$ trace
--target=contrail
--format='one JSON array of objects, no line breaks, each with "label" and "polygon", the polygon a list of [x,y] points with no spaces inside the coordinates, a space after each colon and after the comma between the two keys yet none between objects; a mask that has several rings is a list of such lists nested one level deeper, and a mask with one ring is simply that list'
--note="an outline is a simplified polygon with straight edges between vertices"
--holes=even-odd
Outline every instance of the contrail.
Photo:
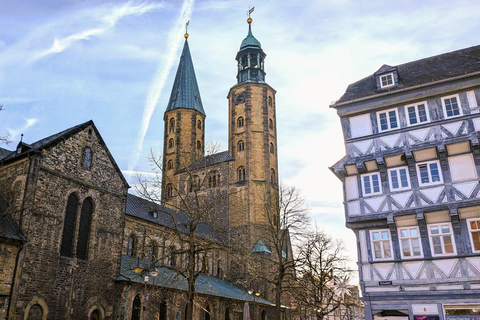
[{"label": "contrail", "polygon": [[132,15],[141,15],[151,10],[163,7],[163,4],[142,4],[135,6],[128,2],[121,6],[115,8],[107,15],[101,18],[99,27],[83,30],[63,38],[58,39],[56,38],[50,48],[41,52],[34,56],[30,62],[32,62],[48,55],[58,53],[64,51],[74,43],[83,40],[88,40],[93,37],[98,36],[113,28],[120,19]]},{"label": "contrail", "polygon": [[166,64],[162,61],[155,74],[146,99],[142,119],[142,123],[138,138],[138,145],[129,164],[128,170],[133,171],[138,162],[138,160],[143,149],[143,143],[153,114],[157,105],[165,84],[167,78],[171,71],[174,62],[177,56],[177,52],[180,46],[184,29],[185,22],[190,20],[191,15],[194,4],[194,0],[184,0],[180,14],[173,28],[170,30],[168,38],[168,46],[170,49],[168,53]]}]

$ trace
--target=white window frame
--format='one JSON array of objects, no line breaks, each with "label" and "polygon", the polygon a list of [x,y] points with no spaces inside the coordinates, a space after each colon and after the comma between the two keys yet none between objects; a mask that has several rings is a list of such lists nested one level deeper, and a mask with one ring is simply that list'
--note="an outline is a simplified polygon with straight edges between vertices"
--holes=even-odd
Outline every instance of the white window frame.
[{"label": "white window frame", "polygon": [[[432,256],[436,257],[443,256],[452,256],[457,254],[456,249],[455,239],[453,231],[452,224],[449,222],[444,222],[440,223],[437,223],[427,224],[427,228],[428,232],[430,247]],[[453,249],[453,253],[445,253],[444,234],[440,233],[441,234],[432,236],[431,231],[431,227],[439,227],[439,230],[441,230],[441,227],[446,225],[449,227],[450,231],[449,235],[451,239]],[[436,237],[440,238],[442,249],[442,253],[435,253],[434,251],[433,238],[438,238]]]},{"label": "white window frame", "polygon": [[[427,101],[423,101],[415,104],[405,105],[404,110],[405,108],[405,116],[407,121],[407,125],[410,126],[416,126],[422,124],[429,123],[430,119],[428,110],[428,106]],[[415,113],[417,121],[418,122],[414,124],[410,123],[410,120],[408,108],[412,107],[415,109]],[[425,111],[427,120],[422,122],[419,121],[420,119],[418,107],[422,105],[425,107]]]},{"label": "white window frame", "polygon": [[[400,120],[398,114],[398,108],[393,108],[391,109],[385,110],[377,112],[377,116],[378,128],[379,132],[385,132],[399,129],[401,128],[400,124]],[[397,124],[397,127],[395,128],[391,128],[391,124],[390,119],[388,115],[389,111],[390,113],[391,111],[395,111],[395,115]],[[387,118],[386,117],[387,121],[388,128],[383,130],[381,127],[380,115],[382,114],[386,114]]]},{"label": "white window frame", "polygon": [[[361,175],[361,181],[363,196],[368,196],[382,194],[382,184],[381,177],[379,172],[376,172],[372,173]],[[376,176],[374,175],[378,176],[379,187],[379,191],[377,192],[374,191],[372,176]],[[371,186],[371,192],[367,194],[365,190],[365,186],[364,177],[369,177],[369,179]]]},{"label": "white window frame", "polygon": [[[402,259],[408,259],[423,258],[423,250],[420,233],[419,228],[418,226],[408,226],[406,227],[400,227],[396,230],[398,230],[398,236],[401,255]],[[404,253],[403,249],[402,240],[407,240],[409,244],[409,248],[412,255],[410,256],[405,256]],[[420,255],[413,255],[413,249],[412,240],[415,240],[413,239],[418,239],[419,245]],[[410,230],[414,228],[417,232],[418,237],[414,237],[410,235]],[[401,231],[404,230],[409,230],[407,231],[409,235],[406,237],[402,237]]]},{"label": "white window frame", "polygon": [[[462,116],[463,114],[463,112],[458,93],[454,95],[446,96],[441,98],[444,115],[445,119],[447,119]],[[452,98],[456,98],[457,103],[459,111],[459,114],[457,115],[448,116],[447,113],[445,101],[446,99],[450,99]]]},{"label": "white window frame", "polygon": [[[383,89],[384,88],[390,87],[395,85],[395,81],[394,74],[392,73],[387,73],[389,74],[384,74],[379,76],[380,87]],[[390,78],[391,80],[391,84],[389,84],[383,85],[383,78]]]},{"label": "white window frame", "polygon": [[[408,166],[404,166],[400,167],[397,167],[389,169],[388,170],[388,175],[390,190],[392,192],[403,190],[407,190],[411,189],[411,185]],[[401,170],[404,169],[406,170],[407,185],[408,184],[405,188],[401,186],[400,174],[400,170]],[[396,170],[398,179],[399,187],[397,188],[393,188],[392,172]]]},{"label": "white window frame", "polygon": [[[392,239],[391,234],[389,229],[381,229],[377,230],[370,230],[370,236],[371,252],[373,261],[394,260],[394,254],[392,244]],[[375,242],[379,242],[381,247],[381,253],[382,257],[380,258],[375,257],[375,252],[374,243],[377,243]],[[385,248],[384,244],[388,241],[390,253],[391,257],[385,257]],[[380,235],[381,240],[374,240],[373,237],[373,233],[376,233],[377,231]],[[388,239],[382,239],[381,237],[383,232],[387,232],[388,234]]]},{"label": "white window frame", "polygon": [[[435,160],[431,161],[421,162],[416,164],[418,181],[419,182],[419,186],[425,186],[441,184],[443,183],[443,180],[442,169],[438,160]],[[437,165],[440,181],[438,181],[432,182],[432,178],[430,166],[431,163],[436,163]],[[427,165],[429,181],[428,183],[422,183],[422,180],[420,172],[420,167],[424,165]]]},{"label": "white window frame", "polygon": [[[480,224],[480,218],[474,218],[470,219],[467,219],[466,221],[468,226],[470,242],[471,242],[471,246],[472,252],[476,253],[480,252],[480,248],[479,250],[475,250],[473,238],[472,231],[470,223],[472,221],[478,221]],[[480,228],[476,230],[474,231],[480,233]]]}]

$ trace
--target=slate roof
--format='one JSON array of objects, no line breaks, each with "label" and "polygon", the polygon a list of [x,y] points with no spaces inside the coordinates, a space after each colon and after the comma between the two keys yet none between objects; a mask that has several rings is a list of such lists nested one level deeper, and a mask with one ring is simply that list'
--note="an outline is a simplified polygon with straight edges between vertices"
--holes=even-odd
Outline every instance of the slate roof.
[{"label": "slate roof", "polygon": [[262,240],[260,239],[254,247],[251,252],[256,253],[264,253],[271,254],[271,250],[266,247],[266,246]]},{"label": "slate roof", "polygon": [[8,208],[7,204],[1,196],[0,198],[0,238],[4,238],[17,241],[24,242],[25,239],[18,226],[10,216],[8,213]]},{"label": "slate roof", "polygon": [[[340,104],[375,95],[387,92],[393,92],[397,90],[408,88],[431,83],[451,78],[480,72],[480,45],[451,52],[395,66],[384,65],[374,74],[349,85],[346,91],[342,97],[331,106],[335,107]],[[377,90],[375,74],[386,72],[396,69],[400,80],[398,85],[381,90]]]},{"label": "slate roof", "polygon": [[218,153],[206,156],[197,160],[187,167],[178,171],[178,173],[179,173],[196,170],[210,166],[211,166],[224,162],[232,161],[233,159],[230,155],[228,151],[224,151]]},{"label": "slate roof", "polygon": [[[188,228],[186,224],[189,220],[189,217],[185,214],[157,204],[147,199],[136,196],[132,194],[127,194],[126,214],[133,217],[134,217],[160,225],[169,228],[174,228],[176,222],[177,227],[180,231],[187,232]],[[200,222],[197,229],[197,234],[200,238],[207,239],[212,239],[216,241],[221,241],[204,222]],[[157,211],[157,218],[154,218],[151,212]]]},{"label": "slate roof", "polygon": [[8,150],[0,147],[0,161],[4,158],[10,155],[13,151]]},{"label": "slate roof", "polygon": [[21,141],[18,145],[22,145],[22,152],[18,154],[15,152],[11,152],[3,158],[0,157],[0,165],[14,161],[35,153],[41,152],[44,149],[51,147],[64,140],[83,130],[87,127],[91,125],[94,130],[99,138],[100,142],[105,148],[106,152],[110,159],[114,167],[126,186],[129,187],[127,182],[118,166],[115,161],[113,157],[110,153],[103,139],[97,129],[93,121],[89,119],[89,121],[83,123],[72,127],[37,141],[31,144],[27,144]]},{"label": "slate roof", "polygon": [[[248,294],[247,290],[207,274],[201,274],[196,281],[196,289],[197,293],[207,295],[221,297],[243,301],[254,302],[253,295]],[[187,290],[187,283],[185,279],[173,271],[164,267],[157,263],[156,265],[159,273],[156,277],[150,276],[146,284],[185,291]],[[143,284],[143,277],[132,270],[136,265],[137,261],[136,257],[122,256],[121,261],[120,275],[116,281],[128,281]],[[263,298],[259,298],[257,303],[274,306],[273,303]],[[140,259],[140,266],[148,266],[147,261]]]},{"label": "slate roof", "polygon": [[184,47],[181,56],[170,97],[166,111],[182,108],[193,109],[205,115],[197,82],[187,39],[185,41]]}]

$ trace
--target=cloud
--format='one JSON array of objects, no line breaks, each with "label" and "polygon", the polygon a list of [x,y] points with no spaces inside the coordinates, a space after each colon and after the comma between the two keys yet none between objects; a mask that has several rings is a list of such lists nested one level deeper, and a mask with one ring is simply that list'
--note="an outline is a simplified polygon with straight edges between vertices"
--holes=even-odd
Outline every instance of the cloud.
[{"label": "cloud", "polygon": [[69,48],[73,44],[78,41],[91,39],[93,37],[97,37],[114,28],[118,21],[126,17],[134,15],[141,15],[149,11],[163,7],[163,3],[132,5],[129,1],[121,6],[113,8],[107,15],[101,17],[98,22],[100,26],[82,30],[65,37],[55,39],[51,47],[35,55],[30,62],[32,62],[51,54],[59,53]]},{"label": "cloud", "polygon": [[35,125],[38,121],[38,119],[34,118],[28,118],[30,119],[25,119],[25,124],[21,127],[16,129],[8,128],[7,129],[8,134],[11,139],[12,140],[16,140],[18,136],[24,132],[29,128]]},{"label": "cloud", "polygon": [[184,31],[185,22],[190,20],[194,4],[194,0],[185,0],[183,3],[180,14],[174,26],[169,33],[168,40],[170,50],[168,51],[166,62],[162,61],[158,67],[150,86],[146,100],[139,134],[137,147],[129,164],[128,170],[132,170],[136,166],[141,153],[143,149],[143,143],[150,124],[151,119],[159,100],[169,74],[170,74],[174,62],[177,57],[177,52],[183,37],[181,36]]}]

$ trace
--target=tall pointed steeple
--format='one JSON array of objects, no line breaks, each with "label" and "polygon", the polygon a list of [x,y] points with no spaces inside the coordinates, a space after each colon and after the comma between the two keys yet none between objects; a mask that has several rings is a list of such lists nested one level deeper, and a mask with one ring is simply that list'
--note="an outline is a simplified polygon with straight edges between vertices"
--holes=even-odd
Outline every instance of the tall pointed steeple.
[{"label": "tall pointed steeple", "polygon": [[247,21],[249,25],[249,30],[246,38],[242,41],[239,52],[237,54],[236,59],[238,63],[237,83],[252,82],[261,83],[265,82],[264,60],[266,56],[261,47],[260,43],[253,35],[251,28],[251,24],[253,20],[249,17]]},{"label": "tall pointed steeple", "polygon": [[169,102],[167,106],[166,112],[172,110],[182,108],[189,109],[193,109],[205,115],[201,99],[200,92],[198,87],[192,60],[187,39],[189,33],[185,33],[185,41],[182,53],[176,75]]}]

